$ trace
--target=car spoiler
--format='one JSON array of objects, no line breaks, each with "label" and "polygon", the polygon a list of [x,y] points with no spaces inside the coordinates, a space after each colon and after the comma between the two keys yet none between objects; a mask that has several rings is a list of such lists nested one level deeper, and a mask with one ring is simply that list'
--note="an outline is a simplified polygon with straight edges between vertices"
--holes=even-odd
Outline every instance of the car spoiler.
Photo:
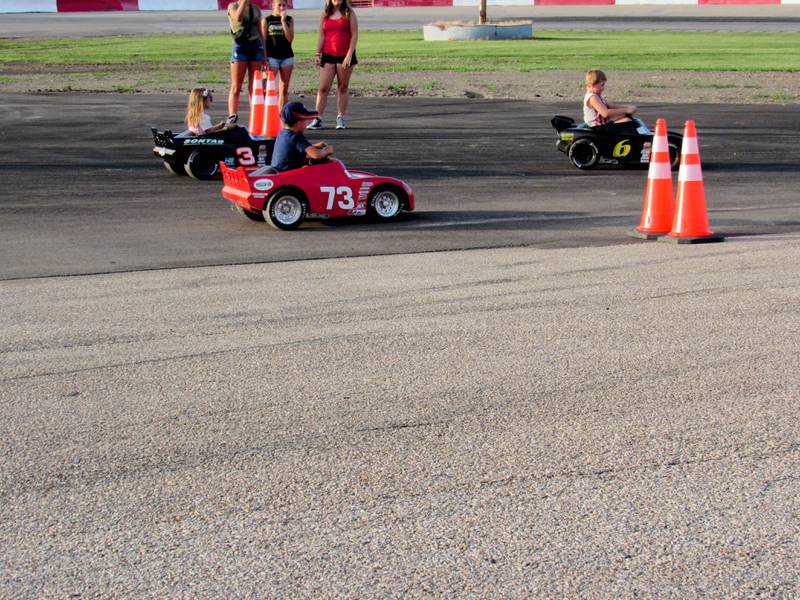
[{"label": "car spoiler", "polygon": [[555,115],[551,120],[551,124],[556,131],[560,133],[562,131],[570,127],[574,126],[575,120],[569,117],[560,115]]},{"label": "car spoiler", "polygon": [[235,200],[249,197],[253,191],[250,180],[244,167],[232,168],[227,167],[221,160],[219,164],[221,170],[224,184],[222,192],[223,196],[231,200]]},{"label": "car spoiler", "polygon": [[162,132],[159,131],[155,128],[151,128],[155,145],[158,147],[174,149],[175,147],[174,139],[174,135],[170,130],[166,130]]}]

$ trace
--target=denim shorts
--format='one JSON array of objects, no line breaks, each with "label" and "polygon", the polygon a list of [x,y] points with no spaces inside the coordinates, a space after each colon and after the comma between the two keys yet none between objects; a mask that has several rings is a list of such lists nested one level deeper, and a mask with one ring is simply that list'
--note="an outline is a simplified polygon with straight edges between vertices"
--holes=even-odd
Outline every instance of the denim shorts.
[{"label": "denim shorts", "polygon": [[232,52],[230,62],[260,62],[264,61],[264,51],[261,39],[256,39],[241,44],[234,41],[232,47]]},{"label": "denim shorts", "polygon": [[294,57],[278,58],[268,57],[269,67],[272,69],[279,69],[285,67],[292,67],[294,64]]}]

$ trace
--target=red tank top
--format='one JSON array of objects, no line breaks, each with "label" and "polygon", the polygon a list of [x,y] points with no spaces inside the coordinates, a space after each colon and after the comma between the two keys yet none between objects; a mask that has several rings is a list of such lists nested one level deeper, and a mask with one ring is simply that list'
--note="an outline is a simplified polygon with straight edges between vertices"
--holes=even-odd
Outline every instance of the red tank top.
[{"label": "red tank top", "polygon": [[324,38],[322,52],[332,56],[345,56],[349,50],[351,38],[350,22],[346,18],[332,19],[326,17],[323,21],[323,32]]}]

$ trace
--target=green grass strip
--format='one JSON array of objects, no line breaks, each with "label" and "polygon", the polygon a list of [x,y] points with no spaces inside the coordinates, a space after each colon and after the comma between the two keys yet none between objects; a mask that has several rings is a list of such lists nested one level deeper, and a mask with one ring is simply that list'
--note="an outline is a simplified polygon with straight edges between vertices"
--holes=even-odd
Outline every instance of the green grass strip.
[{"label": "green grass strip", "polygon": [[[377,72],[445,71],[462,72],[487,71],[524,71],[557,69],[582,70],[592,67],[617,70],[772,71],[795,72],[800,70],[800,33],[651,32],[567,32],[547,31],[531,40],[451,42],[424,42],[421,32],[381,32],[367,31],[360,34],[358,50],[361,70]],[[230,37],[226,35],[127,36],[74,39],[0,40],[0,63],[35,63],[45,65],[150,65],[163,67],[221,63],[227,60],[230,50]],[[298,60],[310,60],[316,41],[316,33],[302,32],[296,36],[294,47]]]}]

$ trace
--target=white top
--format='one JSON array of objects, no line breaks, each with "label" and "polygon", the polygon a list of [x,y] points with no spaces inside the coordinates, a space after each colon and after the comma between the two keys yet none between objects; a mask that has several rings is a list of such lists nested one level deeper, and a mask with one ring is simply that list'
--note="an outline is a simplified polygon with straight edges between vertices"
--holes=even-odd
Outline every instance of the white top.
[{"label": "white top", "polygon": [[583,117],[585,122],[592,127],[605,124],[608,120],[598,113],[589,103],[589,101],[592,96],[596,96],[603,105],[607,106],[607,104],[601,95],[591,92],[587,92],[584,97],[583,104]]},{"label": "white top", "polygon": [[209,114],[203,111],[200,121],[199,127],[196,128],[191,126],[189,128],[191,132],[197,135],[201,135],[203,133],[208,129],[212,127],[212,122],[211,118]]}]

